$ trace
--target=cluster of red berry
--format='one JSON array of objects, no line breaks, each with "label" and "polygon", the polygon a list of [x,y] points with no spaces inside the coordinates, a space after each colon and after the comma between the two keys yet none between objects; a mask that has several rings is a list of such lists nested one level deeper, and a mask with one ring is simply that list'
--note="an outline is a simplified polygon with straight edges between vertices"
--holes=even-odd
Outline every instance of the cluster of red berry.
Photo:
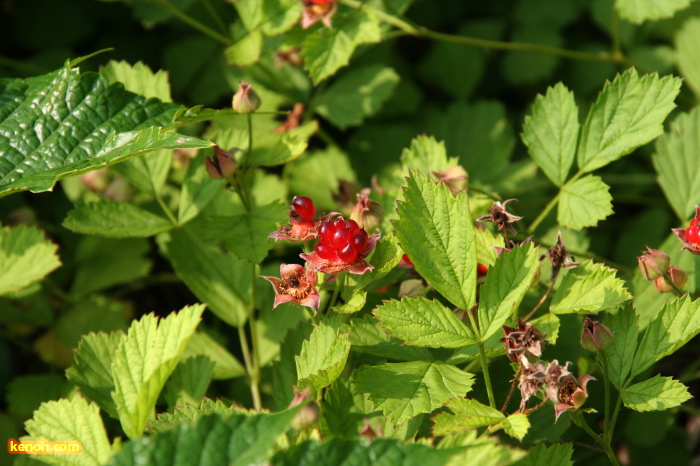
[{"label": "cluster of red berry", "polygon": [[688,242],[695,244],[700,244],[700,220],[696,219],[692,219],[689,226],[685,231],[685,237]]},{"label": "cluster of red berry", "polygon": [[320,227],[318,236],[319,241],[314,248],[319,257],[332,263],[352,263],[358,256],[366,251],[368,246],[368,234],[352,219],[345,220],[341,216],[334,219],[322,223]]}]

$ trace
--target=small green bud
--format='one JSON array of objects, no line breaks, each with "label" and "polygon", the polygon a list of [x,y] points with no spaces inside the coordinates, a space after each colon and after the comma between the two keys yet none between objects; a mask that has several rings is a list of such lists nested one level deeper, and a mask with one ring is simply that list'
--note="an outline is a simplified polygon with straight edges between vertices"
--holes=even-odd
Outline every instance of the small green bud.
[{"label": "small green bud", "polygon": [[670,257],[665,252],[657,250],[651,249],[647,246],[647,251],[642,252],[642,256],[638,257],[638,262],[641,273],[645,280],[651,281],[661,277],[668,268],[670,264]]},{"label": "small green bud", "polygon": [[233,110],[239,113],[251,113],[256,111],[261,106],[261,100],[258,94],[255,92],[250,84],[246,82],[241,82],[238,89],[233,98],[232,104]]},{"label": "small green bud", "polygon": [[584,349],[592,352],[596,352],[605,349],[613,341],[614,337],[611,331],[597,321],[594,321],[587,317],[584,322],[583,331],[581,337],[581,344]]}]

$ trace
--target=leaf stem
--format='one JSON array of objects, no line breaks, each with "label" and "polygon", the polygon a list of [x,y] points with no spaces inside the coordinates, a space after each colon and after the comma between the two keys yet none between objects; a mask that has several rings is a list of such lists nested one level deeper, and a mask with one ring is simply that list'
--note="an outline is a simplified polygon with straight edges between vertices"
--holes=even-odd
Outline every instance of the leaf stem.
[{"label": "leaf stem", "polygon": [[244,326],[240,326],[237,328],[242,351],[245,367],[251,382],[251,392],[254,408],[259,410],[261,406],[258,381],[253,379],[254,370],[253,365],[253,360],[251,357],[250,349]]},{"label": "leaf stem", "polygon": [[663,276],[666,283],[673,289],[675,294],[679,297],[683,296],[686,293],[675,284],[669,275],[667,271],[663,271],[662,276]]},{"label": "leaf stem", "polygon": [[542,305],[546,300],[548,296],[551,292],[553,289],[556,280],[553,280],[540,300],[537,304],[521,321],[525,322],[535,314],[536,312]]},{"label": "leaf stem", "polygon": [[493,409],[497,409],[490,378],[488,367],[488,361],[486,357],[484,345],[480,338],[478,343],[479,347],[479,352],[482,369],[483,374],[490,406]]},{"label": "leaf stem", "polygon": [[565,188],[574,182],[584,174],[584,171],[580,171],[572,177],[563,185],[559,188],[559,192],[557,194],[547,205],[537,218],[533,222],[528,229],[528,234],[532,235],[540,224],[547,216],[559,201],[559,199],[564,189]]},{"label": "leaf stem", "polygon": [[259,384],[261,376],[260,357],[259,358],[260,350],[257,322],[255,315],[255,283],[259,273],[257,264],[252,264],[252,275],[250,297],[251,301],[248,307],[248,315],[249,313],[248,323],[250,328],[252,344],[252,372],[250,373],[251,379],[251,392],[255,409],[260,411],[262,407],[259,388]]},{"label": "leaf stem", "polygon": [[156,194],[155,196],[158,203],[168,218],[175,227],[179,226],[177,219],[176,219],[171,211],[167,206],[160,195]]},{"label": "leaf stem", "polygon": [[175,7],[172,3],[167,0],[156,0],[157,3],[164,8],[174,16],[206,35],[227,46],[232,45],[233,41],[228,37],[223,35],[212,29],[188,15],[184,12]]},{"label": "leaf stem", "polygon": [[585,431],[598,443],[602,446],[611,463],[616,466],[619,466],[619,462],[615,454],[612,449],[608,440],[595,433],[588,424],[578,409],[574,411],[569,411],[568,413],[573,422]]},{"label": "leaf stem", "polygon": [[609,444],[612,434],[609,432],[610,428],[610,384],[608,362],[605,352],[599,351],[597,354],[599,364],[600,364],[603,370],[604,378],[605,404],[604,407],[604,431],[603,436]]}]

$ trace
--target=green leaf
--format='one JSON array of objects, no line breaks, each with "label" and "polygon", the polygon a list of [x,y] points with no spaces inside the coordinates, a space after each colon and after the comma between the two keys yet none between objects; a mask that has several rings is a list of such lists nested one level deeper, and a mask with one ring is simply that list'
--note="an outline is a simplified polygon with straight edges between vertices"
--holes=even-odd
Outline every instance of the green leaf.
[{"label": "green leaf", "polygon": [[267,235],[276,230],[278,221],[284,217],[288,208],[278,201],[265,206],[256,207],[250,212],[230,217],[213,217],[204,224],[203,237],[209,240],[223,240],[225,249],[240,258],[258,264],[264,260],[269,250],[274,246],[274,242],[268,240]]},{"label": "green leaf", "polygon": [[356,404],[357,395],[354,395],[354,385],[344,378],[338,378],[325,393],[322,408],[322,419],[321,424],[322,432],[329,432],[333,437],[344,438],[356,438],[359,431],[363,424],[364,413]]},{"label": "green leaf", "polygon": [[517,246],[508,251],[502,252],[489,272],[484,283],[481,287],[478,313],[480,333],[479,338],[483,341],[501,329],[502,325],[511,317],[515,315],[515,311],[532,283],[535,274],[539,266],[538,249],[530,243],[523,245]]},{"label": "green leaf", "polygon": [[133,466],[141,464],[147,464],[155,466],[168,466],[176,464],[200,464],[201,460],[209,464],[264,464],[269,457],[269,451],[273,447],[278,436],[286,431],[300,407],[274,414],[263,413],[251,416],[236,414],[224,419],[215,413],[200,417],[195,424],[185,424],[164,432],[158,433],[151,437],[136,439],[126,443],[123,447],[113,458],[111,464],[115,466]]},{"label": "green leaf", "polygon": [[58,400],[59,398],[68,396],[73,388],[71,384],[60,374],[36,374],[32,375],[22,375],[14,377],[6,386],[6,394],[5,399],[7,403],[7,410],[24,418],[31,416],[33,411],[39,408],[42,403],[51,400]]},{"label": "green leaf", "polygon": [[229,65],[234,65],[242,67],[253,65],[260,60],[263,44],[263,33],[259,30],[252,30],[242,38],[232,45],[226,48],[225,53],[226,60]]},{"label": "green leaf", "polygon": [[41,460],[51,464],[103,465],[110,459],[112,452],[110,444],[96,404],[89,403],[82,397],[76,396],[71,400],[63,399],[42,404],[30,420],[26,421],[25,427],[30,436],[21,438],[25,440],[36,440],[45,439],[49,441],[72,441],[79,442],[82,446],[82,453],[75,455],[41,455]]},{"label": "green leaf", "polygon": [[688,7],[692,0],[666,0],[662,1],[650,0],[615,0],[615,6],[621,18],[636,24],[641,24],[648,20],[656,20],[673,17],[675,13]]},{"label": "green leaf", "polygon": [[263,166],[270,167],[285,164],[299,157],[304,154],[308,146],[308,140],[318,129],[318,122],[315,120],[312,121],[286,132],[280,134],[275,132],[269,132],[256,137],[255,142],[250,160],[251,166]]},{"label": "green leaf", "polygon": [[681,79],[670,76],[659,78],[656,74],[639,77],[635,69],[630,69],[615,78],[612,83],[607,81],[597,100],[592,106],[582,129],[578,149],[577,161],[582,172],[589,172],[602,167],[616,160],[658,137],[663,131],[663,121],[675,107],[674,100],[680,90]]},{"label": "green leaf", "polygon": [[473,332],[449,309],[435,300],[429,300],[423,297],[413,298],[404,297],[400,301],[394,300],[385,301],[374,310],[374,314],[389,334],[404,341],[409,345],[451,348],[458,348],[476,343]]},{"label": "green leaf", "polygon": [[132,158],[122,163],[115,165],[112,169],[123,176],[128,181],[140,190],[148,193],[155,197],[165,185],[173,158],[173,152],[169,150],[156,150],[139,157]]},{"label": "green leaf", "polygon": [[308,35],[304,41],[301,52],[305,62],[305,68],[309,73],[314,83],[317,84],[332,75],[340,68],[347,65],[356,47],[361,44],[379,42],[381,38],[380,26],[375,14],[369,9],[363,9],[350,14],[342,22],[337,20],[334,28],[321,28]]},{"label": "green leaf", "polygon": [[598,222],[613,213],[612,206],[612,198],[608,191],[609,187],[598,176],[588,175],[563,186],[560,195],[557,218],[561,226],[577,230],[591,226],[596,226]]},{"label": "green leaf", "polygon": [[621,392],[622,401],[626,407],[642,412],[649,411],[662,411],[672,407],[678,406],[692,397],[688,391],[687,387],[681,383],[669,377],[663,377],[658,374],[652,378],[625,388]]},{"label": "green leaf", "polygon": [[116,349],[125,336],[123,332],[113,332],[109,334],[101,332],[86,335],[82,338],[75,353],[74,362],[66,371],[66,377],[77,386],[84,395],[98,404],[102,409],[113,417],[118,418],[117,409],[111,394],[114,389],[114,381],[112,371],[112,364]]},{"label": "green leaf", "polygon": [[114,238],[149,237],[173,228],[173,224],[167,219],[140,208],[131,203],[103,198],[96,202],[92,202],[75,208],[69,212],[63,223],[64,227],[77,233]]},{"label": "green leaf", "polygon": [[637,317],[631,305],[627,305],[622,307],[619,311],[606,317],[604,324],[613,334],[614,338],[611,343],[604,351],[608,359],[608,374],[613,384],[616,388],[620,389],[625,383],[630,372],[637,347],[638,330]]},{"label": "green leaf", "polygon": [[566,180],[575,156],[579,130],[578,111],[573,94],[563,84],[559,83],[553,87],[549,87],[545,96],[538,95],[532,109],[532,115],[525,118],[522,136],[523,142],[527,145],[530,154],[550,180],[557,186],[562,186]]},{"label": "green leaf", "polygon": [[179,363],[168,380],[165,386],[164,395],[166,402],[171,410],[178,406],[182,406],[186,404],[196,404],[200,403],[212,379],[213,373],[214,363],[205,356],[200,355],[184,359]]},{"label": "green leaf", "polygon": [[56,254],[57,245],[44,239],[43,232],[33,227],[20,225],[16,227],[0,227],[0,296],[17,291],[43,278],[62,264]]},{"label": "green leaf", "polygon": [[402,248],[413,261],[416,271],[438,291],[460,309],[470,309],[475,302],[476,266],[474,230],[464,192],[455,197],[443,183],[435,184],[428,177],[412,171],[407,180],[408,184],[404,191],[405,200],[398,203],[397,211],[400,218],[394,222],[395,232]]},{"label": "green leaf", "polygon": [[149,127],[170,125],[178,105],[165,103],[128,92],[119,84],[108,85],[106,79],[95,73],[80,74],[77,69],[66,67],[48,74],[26,79],[0,79],[0,99],[3,103],[0,113],[0,151],[4,155],[5,162],[0,169],[0,195],[27,189],[37,192],[50,190],[59,179],[112,164],[152,150],[164,148],[208,148],[211,143]]},{"label": "green leaf", "polygon": [[462,446],[467,448],[454,458],[452,464],[464,464],[484,466],[497,466],[505,464],[512,464],[527,454],[526,451],[514,449],[510,448],[499,442],[496,437],[482,435],[477,438],[477,430],[473,430],[455,434],[450,434],[444,437],[438,444],[439,449],[453,448]]},{"label": "green leaf", "polygon": [[563,277],[559,286],[552,299],[550,311],[556,314],[576,313],[587,314],[594,314],[606,309],[613,309],[619,307],[624,301],[633,298],[624,287],[625,282],[617,278],[615,270],[589,260],[575,268],[563,271]]},{"label": "green leaf", "polygon": [[190,163],[186,177],[181,189],[178,213],[178,224],[183,225],[198,216],[201,211],[207,206],[224,187],[226,184],[226,180],[214,180],[208,176],[204,163],[199,163],[199,158]]},{"label": "green leaf", "polygon": [[554,466],[570,466],[574,464],[570,457],[573,455],[573,444],[569,443],[558,443],[548,446],[543,443],[538,443],[529,449],[528,455],[517,463],[517,466],[539,466],[543,465]]},{"label": "green leaf", "polygon": [[487,229],[475,229],[476,249],[476,255],[477,263],[481,263],[489,267],[493,266],[498,256],[498,251],[493,247],[505,248],[505,242],[503,236],[500,234],[495,234]]},{"label": "green leaf", "polygon": [[[700,96],[700,51],[697,46],[700,41],[700,18],[695,17],[687,20],[676,34],[675,38],[676,58],[679,70],[684,79],[686,84],[692,89],[696,96]],[[689,1],[687,0],[675,0],[679,2]]]},{"label": "green leaf", "polygon": [[402,152],[401,157],[401,164],[404,171],[414,170],[423,174],[430,175],[431,171],[439,171],[444,170],[452,166],[457,165],[458,160],[455,156],[448,159],[444,141],[437,141],[435,137],[422,135],[413,139],[409,148],[405,148]]},{"label": "green leaf", "polygon": [[308,340],[303,342],[301,352],[295,359],[296,363],[298,380],[296,386],[301,391],[308,387],[313,392],[321,389],[331,384],[338,377],[345,367],[351,345],[347,333],[341,333],[339,329],[342,318],[338,315],[324,320],[313,331]]},{"label": "green leaf", "polygon": [[505,419],[505,415],[497,410],[484,405],[473,399],[465,399],[461,398],[450,401],[447,406],[451,412],[443,411],[433,418],[434,425],[432,431],[434,436],[441,436],[473,429],[480,427],[499,423]]},{"label": "green leaf", "polygon": [[115,386],[115,391],[112,396],[115,402],[123,430],[131,439],[142,435],[147,422],[153,411],[159,394],[168,378],[177,365],[187,343],[199,322],[205,305],[200,305],[188,306],[160,321],[152,314],[145,315],[139,321],[132,324],[126,337],[122,339],[113,358],[112,369]]},{"label": "green leaf", "polygon": [[439,361],[430,362],[415,361],[403,363],[387,364],[367,368],[360,373],[355,380],[357,392],[368,393],[375,410],[380,409],[391,422],[398,425],[421,413],[428,413],[442,406],[451,399],[463,397],[471,388],[474,382],[474,376],[455,367]]},{"label": "green leaf", "polygon": [[261,27],[265,34],[272,36],[283,33],[290,29],[298,19],[301,14],[302,6],[297,0],[237,0],[234,5],[245,28],[249,31]]},{"label": "green leaf", "polygon": [[344,304],[331,307],[335,312],[349,314],[354,313],[359,311],[363,308],[366,303],[367,297],[367,291],[355,291],[351,296]]},{"label": "green leaf", "polygon": [[381,65],[371,65],[353,69],[339,78],[324,92],[318,98],[316,102],[316,110],[336,126],[342,129],[360,124],[367,117],[375,114],[381,109],[385,101],[390,98],[400,79],[398,74],[392,69]]},{"label": "green leaf", "polygon": [[247,318],[247,307],[250,299],[251,264],[232,255],[224,253],[214,245],[201,239],[187,226],[161,235],[157,239],[161,251],[170,261],[175,271],[201,302],[207,302],[210,310],[225,322],[235,327],[243,325]]},{"label": "green leaf", "polygon": [[164,102],[171,102],[172,100],[170,93],[169,74],[167,71],[161,70],[155,73],[146,65],[140,61],[133,66],[123,60],[118,62],[114,60],[110,60],[105,66],[101,68],[100,74],[105,77],[108,83],[112,84],[116,82],[121,82],[126,90],[143,96],[147,98],[156,98]]},{"label": "green leaf", "polygon": [[635,356],[632,368],[632,376],[637,375],[660,359],[671,354],[684,345],[693,337],[700,332],[700,300],[692,301],[687,294],[681,297],[666,302],[647,328]]},{"label": "green leaf", "polygon": [[527,415],[521,413],[517,413],[509,416],[499,423],[499,427],[504,429],[504,430],[508,435],[521,441],[528,432],[531,426]]},{"label": "green leaf", "polygon": [[544,335],[549,344],[554,345],[558,339],[560,326],[561,324],[560,319],[556,314],[548,313],[530,321],[530,323]]},{"label": "green leaf", "polygon": [[272,465],[280,466],[349,465],[364,466],[387,465],[418,466],[441,466],[451,464],[459,464],[452,461],[456,454],[468,449],[461,447],[446,449],[437,449],[417,443],[408,443],[395,439],[377,438],[370,443],[362,439],[347,440],[332,438],[322,443],[316,440],[308,440],[285,451],[278,452],[273,459]]},{"label": "green leaf", "polygon": [[344,329],[349,330],[349,338],[352,344],[351,350],[375,355],[380,357],[402,361],[412,361],[416,360],[427,361],[432,361],[435,359],[428,348],[403,345],[401,341],[388,335],[377,323],[375,319],[369,315],[365,315],[362,319],[352,319],[349,325],[344,323]]},{"label": "green leaf", "polygon": [[242,365],[225,347],[221,345],[206,333],[201,331],[193,334],[186,347],[182,355],[183,359],[199,355],[205,356],[214,363],[212,374],[213,379],[217,380],[221,380],[239,377],[246,374],[245,369]]},{"label": "green leaf", "polygon": [[652,157],[653,164],[659,176],[658,181],[668,201],[681,221],[685,221],[694,214],[695,206],[700,198],[700,180],[696,175],[700,170],[700,158],[696,155],[700,154],[700,108],[695,107],[688,113],[679,115],[671,124],[669,130],[662,135],[656,142],[656,151]]},{"label": "green leaf", "polygon": [[202,417],[214,413],[216,413],[225,419],[235,414],[241,414],[245,415],[256,414],[234,404],[229,406],[219,399],[215,400],[204,398],[200,402],[195,405],[188,404],[184,406],[179,406],[174,409],[173,413],[162,413],[158,414],[155,420],[150,420],[147,429],[148,431],[157,433],[173,429],[183,424],[194,424]]}]

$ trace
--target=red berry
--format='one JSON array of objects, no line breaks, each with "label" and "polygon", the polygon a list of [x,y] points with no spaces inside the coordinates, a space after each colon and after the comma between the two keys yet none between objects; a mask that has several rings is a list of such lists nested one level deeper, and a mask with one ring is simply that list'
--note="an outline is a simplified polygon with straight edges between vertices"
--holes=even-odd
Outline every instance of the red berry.
[{"label": "red berry", "polygon": [[295,197],[291,205],[291,209],[305,220],[308,221],[313,219],[315,215],[316,211],[315,206],[312,200],[306,197]]},{"label": "red berry", "polygon": [[481,263],[477,263],[477,277],[483,277],[487,275],[488,271],[488,267],[485,265]]},{"label": "red berry", "polygon": [[332,237],[331,241],[331,245],[337,249],[341,249],[348,245],[352,237],[352,232],[346,228],[341,228],[336,230]]},{"label": "red berry", "polygon": [[362,234],[358,234],[353,237],[353,241],[352,243],[355,249],[358,254],[361,254],[366,251],[366,250],[368,246],[368,240],[366,236]]},{"label": "red berry", "polygon": [[332,227],[330,222],[323,222],[320,227],[319,230],[319,235],[318,235],[321,241],[325,243],[329,243],[330,238],[332,235]]},{"label": "red berry", "polygon": [[352,232],[359,232],[360,228],[358,224],[354,220],[350,219],[349,219],[345,221],[345,228],[346,228]]},{"label": "red berry", "polygon": [[685,232],[685,237],[687,241],[691,243],[700,245],[700,221],[695,219],[690,221],[690,225]]},{"label": "red berry", "polygon": [[344,263],[350,263],[355,260],[357,256],[357,252],[352,244],[347,244],[345,247],[337,251],[337,255],[339,260]]},{"label": "red berry", "polygon": [[331,221],[331,225],[333,230],[334,231],[345,226],[345,222],[343,218],[339,217]]},{"label": "red berry", "polygon": [[319,257],[324,260],[335,263],[339,261],[338,255],[335,249],[331,246],[325,244],[321,242],[317,242],[314,248]]}]

